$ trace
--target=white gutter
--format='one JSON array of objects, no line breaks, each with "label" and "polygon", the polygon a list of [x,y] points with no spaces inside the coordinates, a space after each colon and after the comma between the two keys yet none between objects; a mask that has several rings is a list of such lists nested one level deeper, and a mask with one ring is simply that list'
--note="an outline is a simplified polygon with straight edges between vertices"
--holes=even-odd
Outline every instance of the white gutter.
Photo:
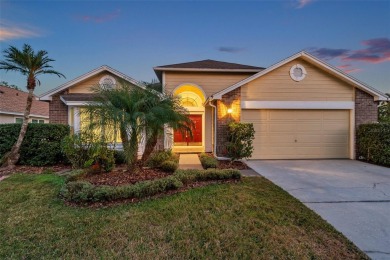
[{"label": "white gutter", "polygon": [[216,153],[217,135],[217,107],[211,103],[214,100],[212,96],[207,100],[210,106],[213,107],[214,113],[214,145],[213,154],[216,159],[221,160],[230,160],[230,158],[224,157],[218,157]]}]

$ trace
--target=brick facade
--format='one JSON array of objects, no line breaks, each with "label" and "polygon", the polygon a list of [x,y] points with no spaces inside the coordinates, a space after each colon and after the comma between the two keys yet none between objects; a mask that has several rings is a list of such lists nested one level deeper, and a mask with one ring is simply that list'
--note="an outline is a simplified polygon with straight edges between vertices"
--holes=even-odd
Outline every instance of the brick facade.
[{"label": "brick facade", "polygon": [[357,127],[362,124],[367,123],[378,122],[378,102],[374,101],[374,100],[373,96],[369,95],[369,94],[358,89],[356,89],[355,94],[355,126]]},{"label": "brick facade", "polygon": [[[216,144],[216,152],[217,156],[226,156],[226,145],[228,133],[227,125],[232,121],[240,122],[241,106],[241,88],[238,88],[222,96],[222,100],[217,100],[217,126],[216,133],[217,131]],[[230,115],[228,112],[229,107],[232,109],[232,113]]]},{"label": "brick facade", "polygon": [[68,106],[66,106],[60,98],[61,95],[66,94],[67,94],[67,91],[65,91],[60,93],[53,96],[52,95],[52,100],[50,101],[49,110],[50,123],[61,124],[68,124]]},{"label": "brick facade", "polygon": [[359,125],[363,124],[368,123],[378,122],[378,102],[374,101],[374,100],[373,96],[372,96],[367,93],[356,88],[355,93],[355,131],[354,135],[355,147],[355,155],[357,159],[359,158],[359,154],[357,154],[356,129],[357,130]]}]

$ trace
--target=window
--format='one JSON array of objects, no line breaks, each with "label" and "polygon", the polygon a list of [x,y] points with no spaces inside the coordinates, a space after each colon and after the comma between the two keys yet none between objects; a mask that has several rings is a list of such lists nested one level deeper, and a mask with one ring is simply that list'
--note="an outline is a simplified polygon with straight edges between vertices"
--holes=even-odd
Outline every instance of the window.
[{"label": "window", "polygon": [[43,124],[44,122],[44,120],[32,119],[32,123],[38,123]]},{"label": "window", "polygon": [[15,118],[15,123],[21,123],[19,124],[23,123],[23,118]]},{"label": "window", "polygon": [[292,66],[290,70],[290,77],[295,81],[300,81],[304,79],[307,73],[305,69],[302,65],[298,64],[293,66]]},{"label": "window", "polygon": [[102,88],[111,89],[115,86],[116,82],[114,78],[112,76],[106,75],[107,76],[103,76],[100,80],[99,83]]}]

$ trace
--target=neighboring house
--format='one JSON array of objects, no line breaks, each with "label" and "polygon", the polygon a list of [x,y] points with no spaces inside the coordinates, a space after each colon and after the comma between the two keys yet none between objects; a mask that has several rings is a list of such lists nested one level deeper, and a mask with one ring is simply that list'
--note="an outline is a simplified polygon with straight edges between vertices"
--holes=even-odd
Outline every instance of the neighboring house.
[{"label": "neighboring house", "polygon": [[[183,106],[187,108],[194,123],[192,139],[167,129],[164,140],[164,148],[171,148],[177,152],[212,152],[221,157],[226,156],[227,126],[230,121],[247,122],[253,123],[256,131],[254,145],[253,159],[298,159],[321,158],[355,158],[355,128],[362,123],[377,122],[378,116],[377,102],[388,99],[384,94],[350,76],[305,52],[300,52],[265,69],[265,68],[208,60],[154,67],[157,76],[167,91],[181,96]],[[121,78],[136,86],[143,87],[134,80],[106,66],[103,66],[44,94],[40,100],[50,100],[50,122],[70,124],[76,130],[80,128],[80,119],[76,112],[89,100],[90,94],[89,87],[109,79],[115,83],[116,79]]]},{"label": "neighboring house", "polygon": [[[27,100],[28,93],[18,90],[4,86],[0,86],[0,124],[7,123],[22,123]],[[34,97],[31,109],[29,122],[36,123],[49,123],[49,103],[40,101]]]}]

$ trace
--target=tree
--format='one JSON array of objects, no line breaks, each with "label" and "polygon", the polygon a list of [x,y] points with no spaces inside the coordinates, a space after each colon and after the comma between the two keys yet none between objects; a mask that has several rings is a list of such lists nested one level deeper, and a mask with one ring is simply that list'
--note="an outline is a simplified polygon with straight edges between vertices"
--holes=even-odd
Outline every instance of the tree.
[{"label": "tree", "polygon": [[21,91],[21,90],[18,86],[11,84],[10,86],[9,83],[5,81],[1,81],[0,84],[2,86],[6,86],[6,87]]},{"label": "tree", "polygon": [[[379,122],[385,122],[389,123],[390,121],[390,101],[382,101],[379,106],[378,108],[379,116]],[[386,95],[390,97],[390,93],[386,94]]]},{"label": "tree", "polygon": [[188,124],[190,122],[185,109],[181,107],[177,97],[167,94],[163,94],[149,88],[144,89],[124,84],[120,84],[115,88],[95,87],[94,91],[96,95],[95,102],[85,108],[85,112],[91,119],[88,126],[93,130],[100,129],[114,129],[110,131],[119,133],[126,156],[127,166],[128,170],[133,172],[137,170],[138,160],[137,156],[140,141],[144,138],[146,144],[144,155],[141,162],[145,162],[153,150],[157,142],[159,135],[163,133],[164,126],[167,125],[176,129],[181,128],[189,129]]},{"label": "tree", "polygon": [[4,53],[5,60],[0,61],[0,69],[7,71],[5,72],[12,71],[18,72],[27,77],[27,87],[28,93],[25,111],[19,137],[9,153],[7,153],[3,159],[3,166],[7,166],[13,168],[19,159],[20,155],[19,151],[27,130],[28,122],[33,99],[33,95],[36,85],[40,86],[40,82],[37,77],[43,74],[53,74],[59,77],[65,77],[63,74],[51,69],[53,67],[48,63],[54,61],[47,56],[47,51],[41,50],[35,52],[30,45],[24,43],[22,51],[13,46],[11,46],[7,49],[3,51]]},{"label": "tree", "polygon": [[145,163],[153,151],[158,141],[158,138],[164,134],[164,126],[172,128],[183,132],[187,131],[192,137],[191,126],[192,122],[188,116],[188,111],[180,104],[180,97],[167,93],[160,93],[158,94],[152,90],[162,90],[161,84],[153,82],[147,85],[147,92],[149,92],[147,96],[148,101],[146,102],[147,106],[145,117],[145,148],[142,157],[142,163]]}]

